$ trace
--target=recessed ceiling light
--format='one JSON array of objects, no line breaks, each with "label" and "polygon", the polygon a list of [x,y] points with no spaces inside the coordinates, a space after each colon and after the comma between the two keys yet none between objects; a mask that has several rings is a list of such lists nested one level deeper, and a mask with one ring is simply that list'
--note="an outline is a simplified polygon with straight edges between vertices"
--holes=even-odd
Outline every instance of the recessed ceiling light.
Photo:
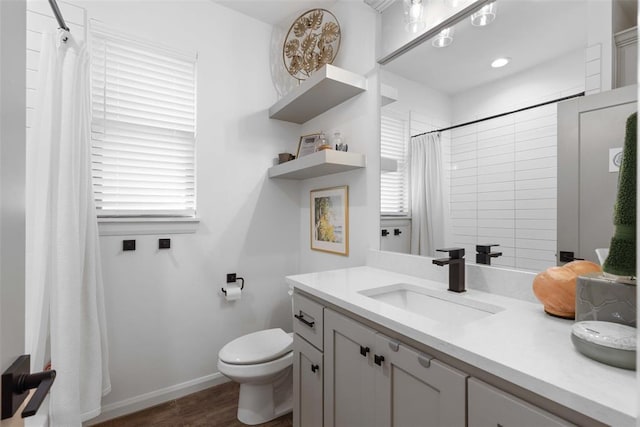
[{"label": "recessed ceiling light", "polygon": [[510,62],[510,58],[506,57],[502,58],[498,58],[494,60],[491,64],[491,67],[495,68],[499,68],[504,66],[508,64]]}]

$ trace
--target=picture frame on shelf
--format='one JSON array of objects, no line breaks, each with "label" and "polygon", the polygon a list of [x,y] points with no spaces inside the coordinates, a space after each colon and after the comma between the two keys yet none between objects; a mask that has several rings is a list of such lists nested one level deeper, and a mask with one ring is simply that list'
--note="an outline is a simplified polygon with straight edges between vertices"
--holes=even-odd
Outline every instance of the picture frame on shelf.
[{"label": "picture frame on shelf", "polygon": [[314,250],[346,256],[349,254],[349,228],[348,219],[349,215],[348,192],[348,186],[340,186],[336,187],[313,190],[310,193],[310,233],[311,249]]},{"label": "picture frame on shelf", "polygon": [[304,135],[300,137],[297,151],[296,158],[300,158],[313,153],[316,151],[316,147],[321,135],[320,133],[313,133],[315,134]]}]

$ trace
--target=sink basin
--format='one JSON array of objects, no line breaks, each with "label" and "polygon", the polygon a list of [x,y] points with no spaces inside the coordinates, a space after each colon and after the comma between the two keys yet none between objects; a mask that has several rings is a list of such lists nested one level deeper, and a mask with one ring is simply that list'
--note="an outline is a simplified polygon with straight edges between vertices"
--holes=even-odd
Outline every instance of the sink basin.
[{"label": "sink basin", "polygon": [[376,300],[439,322],[444,322],[456,324],[463,324],[487,317],[504,310],[502,307],[470,299],[463,295],[450,293],[445,290],[440,291],[427,289],[414,285],[403,283],[399,283],[387,286],[360,291],[359,293]]}]

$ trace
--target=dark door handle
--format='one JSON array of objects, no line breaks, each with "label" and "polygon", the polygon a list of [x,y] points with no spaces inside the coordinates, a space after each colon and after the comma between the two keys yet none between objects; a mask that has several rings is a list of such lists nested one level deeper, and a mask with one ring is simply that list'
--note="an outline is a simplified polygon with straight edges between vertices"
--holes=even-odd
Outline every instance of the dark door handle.
[{"label": "dark door handle", "polygon": [[385,359],[384,356],[380,355],[374,355],[374,363],[379,366],[381,366]]},{"label": "dark door handle", "polygon": [[315,323],[314,321],[309,321],[305,319],[303,314],[301,310],[299,314],[294,315],[294,317],[307,326],[313,328]]},{"label": "dark door handle", "polygon": [[54,382],[56,374],[56,370],[50,370],[35,374],[31,374],[31,383],[28,382],[29,378],[24,381],[28,384],[27,389],[37,387],[32,397],[23,411],[21,415],[24,418],[32,416],[36,414],[38,410],[52,386]]},{"label": "dark door handle", "polygon": [[315,364],[312,364],[311,367],[311,371],[315,373],[316,372],[319,370],[319,365]]},{"label": "dark door handle", "polygon": [[381,232],[382,237],[385,237],[389,235],[389,231],[386,229],[382,229]]},{"label": "dark door handle", "polygon": [[397,236],[403,233],[402,232],[400,229],[396,228],[394,230],[394,235]]},{"label": "dark door handle", "polygon": [[367,357],[367,355],[370,351],[370,349],[371,348],[367,347],[360,346],[360,353],[363,357]]},{"label": "dark door handle", "polygon": [[12,417],[20,406],[28,396],[27,392],[31,389],[36,389],[22,413],[22,418],[28,417],[36,414],[53,384],[56,376],[56,370],[48,370],[41,372],[30,374],[30,355],[22,355],[16,359],[12,365],[2,374],[1,401],[1,418],[4,419]]}]

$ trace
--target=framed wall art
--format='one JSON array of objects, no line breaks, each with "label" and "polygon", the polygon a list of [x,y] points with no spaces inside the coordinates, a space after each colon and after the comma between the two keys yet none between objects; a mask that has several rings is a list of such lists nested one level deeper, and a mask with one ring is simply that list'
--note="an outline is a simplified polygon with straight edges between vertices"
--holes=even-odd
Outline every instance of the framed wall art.
[{"label": "framed wall art", "polygon": [[316,151],[316,147],[321,135],[319,132],[315,134],[305,135],[300,137],[296,158],[299,158],[313,153]]},{"label": "framed wall art", "polygon": [[348,186],[340,186],[331,188],[312,190],[310,193],[310,213],[311,249],[314,250],[348,256],[349,244],[348,207]]}]

